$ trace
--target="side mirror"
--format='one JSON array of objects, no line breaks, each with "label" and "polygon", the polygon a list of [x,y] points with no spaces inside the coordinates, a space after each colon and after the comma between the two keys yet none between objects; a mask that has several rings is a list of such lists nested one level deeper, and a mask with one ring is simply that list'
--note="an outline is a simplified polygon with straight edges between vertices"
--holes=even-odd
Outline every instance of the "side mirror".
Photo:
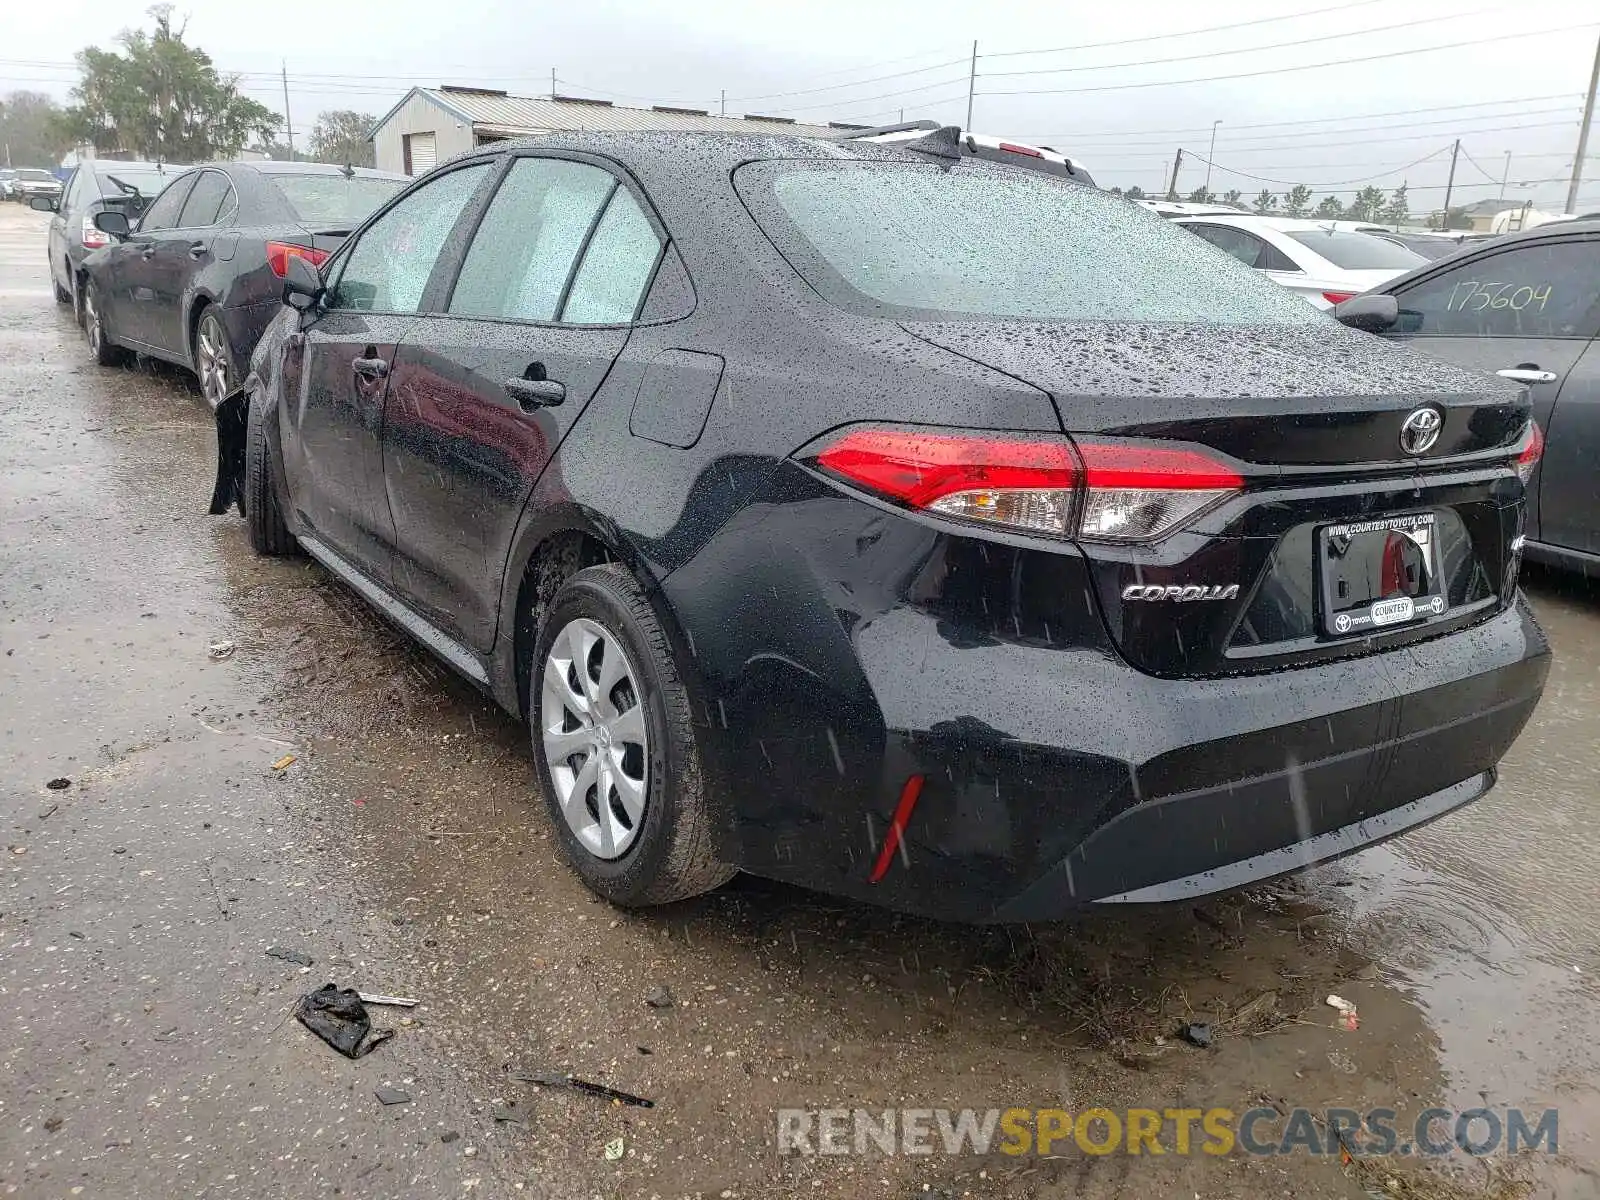
[{"label": "side mirror", "polygon": [[35,196],[30,199],[29,207],[35,210],[49,212],[55,212],[59,210],[59,204],[56,198],[45,196]]},{"label": "side mirror", "polygon": [[293,255],[287,259],[284,289],[284,302],[300,311],[305,311],[315,306],[321,299],[325,290],[320,274],[304,257]]},{"label": "side mirror", "polygon": [[105,233],[118,238],[126,238],[129,234],[131,226],[127,216],[123,213],[112,210],[104,210],[95,214],[93,221],[96,228]]},{"label": "side mirror", "polygon": [[1398,320],[1399,312],[1398,301],[1390,294],[1362,294],[1343,301],[1334,307],[1333,314],[1339,322],[1349,327],[1373,334],[1380,334],[1390,331]]}]

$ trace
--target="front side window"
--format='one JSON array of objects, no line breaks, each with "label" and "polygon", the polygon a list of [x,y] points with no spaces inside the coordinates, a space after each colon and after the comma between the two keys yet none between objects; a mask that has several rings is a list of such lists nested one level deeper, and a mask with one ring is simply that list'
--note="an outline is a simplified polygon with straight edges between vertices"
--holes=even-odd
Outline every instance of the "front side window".
[{"label": "front side window", "polygon": [[581,324],[620,324],[632,322],[661,252],[661,242],[643,211],[627,189],[618,186],[594,231],[559,317],[562,322]]},{"label": "front side window", "polygon": [[1397,333],[1452,337],[1591,338],[1600,332],[1600,296],[1594,283],[1600,276],[1600,240],[1545,242],[1520,246],[1451,267],[1396,294],[1400,309]]},{"label": "front side window", "polygon": [[1265,243],[1253,235],[1232,227],[1200,224],[1184,226],[1206,241],[1222,250],[1248,267],[1255,268]]},{"label": "front side window", "polygon": [[346,257],[328,301],[331,308],[394,313],[417,312],[428,280],[447,237],[490,167],[482,162],[440,175],[404,198],[369,226]]},{"label": "front side window", "polygon": [[448,311],[457,315],[536,321],[555,321],[578,254],[618,181],[610,173],[590,165],[561,159],[521,158],[513,164],[478,228],[451,297]]},{"label": "front side window", "polygon": [[204,228],[215,224],[231,196],[231,184],[225,175],[216,171],[207,171],[200,174],[188,196],[178,222],[179,228]]},{"label": "front side window", "polygon": [[140,232],[150,232],[175,227],[189,193],[195,181],[196,174],[188,174],[175,179],[147,209],[138,227]]},{"label": "front side window", "polygon": [[831,303],[866,314],[930,320],[1005,318],[1052,321],[1170,323],[1193,325],[1306,325],[1327,319],[1293,293],[1207,247],[1191,233],[1115,196],[1045,175],[965,159],[949,167],[916,163],[771,161],[744,165],[735,174],[735,186],[760,225],[811,286]]}]

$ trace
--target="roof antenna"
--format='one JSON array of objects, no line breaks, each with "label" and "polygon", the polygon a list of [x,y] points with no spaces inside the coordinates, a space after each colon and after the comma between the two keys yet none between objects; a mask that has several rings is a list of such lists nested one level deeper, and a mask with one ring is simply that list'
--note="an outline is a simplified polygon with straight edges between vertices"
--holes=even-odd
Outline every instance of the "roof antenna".
[{"label": "roof antenna", "polygon": [[942,126],[920,138],[900,144],[899,148],[942,158],[957,160],[961,159],[961,130],[959,126]]},{"label": "roof antenna", "polygon": [[348,162],[339,170],[347,179],[355,177],[355,171],[352,164]]}]

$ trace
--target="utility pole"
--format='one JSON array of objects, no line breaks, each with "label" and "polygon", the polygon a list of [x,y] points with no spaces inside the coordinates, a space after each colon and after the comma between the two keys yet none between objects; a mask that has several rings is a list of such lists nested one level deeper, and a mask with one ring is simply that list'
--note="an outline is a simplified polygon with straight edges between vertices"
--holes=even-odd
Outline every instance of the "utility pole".
[{"label": "utility pole", "polygon": [[1177,180],[1184,154],[1183,148],[1179,147],[1174,158],[1171,180],[1167,190],[1167,195],[1174,200],[1177,198]]},{"label": "utility pole", "polygon": [[551,97],[552,101],[555,99],[557,92],[556,69],[553,65],[551,71]]},{"label": "utility pole", "polygon": [[1504,200],[1508,184],[1509,174],[1512,155],[1512,151],[1508,150],[1505,153],[1505,162],[1499,197],[1500,201]]},{"label": "utility pole", "polygon": [[290,109],[286,69],[286,60],[281,60],[281,71],[284,97],[286,137],[290,162],[295,159],[293,130]]},{"label": "utility pole", "polygon": [[720,111],[719,115],[726,117],[726,90],[721,88]]},{"label": "utility pole", "polygon": [[1586,101],[1564,212],[1575,213],[1577,209],[1579,190],[1581,184],[1585,157],[1587,153],[1589,135],[1595,112],[1597,90],[1600,90],[1600,39],[1597,39],[1596,53],[1586,97]]},{"label": "utility pole", "polygon": [[1209,186],[1216,141],[1217,129],[1223,121],[1219,120],[1214,121],[1211,136],[1210,147],[1207,158],[1207,167],[1204,185],[1205,192],[1209,195]]},{"label": "utility pole", "polygon": [[969,134],[973,128],[973,89],[978,83],[978,38],[973,38],[973,63],[966,71],[966,130]]},{"label": "utility pole", "polygon": [[1450,203],[1457,163],[1457,159],[1460,149],[1460,140],[1458,137],[1453,144],[1451,162],[1444,200],[1442,227],[1444,231],[1449,231]]}]

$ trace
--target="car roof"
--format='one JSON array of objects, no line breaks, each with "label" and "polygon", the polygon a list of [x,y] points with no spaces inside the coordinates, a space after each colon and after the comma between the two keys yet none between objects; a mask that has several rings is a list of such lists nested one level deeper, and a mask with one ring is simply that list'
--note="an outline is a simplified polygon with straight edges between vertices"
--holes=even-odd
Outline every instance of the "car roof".
[{"label": "car roof", "polygon": [[153,171],[169,174],[175,177],[191,169],[190,164],[133,160],[96,159],[79,165],[98,174],[114,173],[119,170]]},{"label": "car roof", "polygon": [[1330,232],[1358,232],[1349,228],[1337,229],[1332,222],[1310,219],[1275,217],[1252,214],[1176,216],[1175,222],[1202,221],[1235,225],[1246,228],[1263,228],[1288,233],[1311,231]]},{"label": "car roof", "polygon": [[[325,175],[344,174],[348,171],[344,165],[316,162],[277,160],[258,160],[233,162],[216,165],[232,168],[246,167],[267,175]],[[409,180],[410,176],[363,167],[351,167],[355,177],[397,180]]]}]

